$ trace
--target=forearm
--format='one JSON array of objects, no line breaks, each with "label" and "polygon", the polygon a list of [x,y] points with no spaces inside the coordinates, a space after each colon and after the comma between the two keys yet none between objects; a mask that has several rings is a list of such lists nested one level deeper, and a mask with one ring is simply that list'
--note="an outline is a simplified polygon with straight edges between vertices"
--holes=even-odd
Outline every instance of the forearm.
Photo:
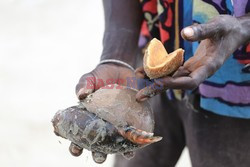
[{"label": "forearm", "polygon": [[139,35],[141,26],[142,18],[142,11],[138,0],[103,0],[105,19],[105,30],[103,40],[103,50],[101,60],[110,59],[114,59],[121,60],[133,66],[135,65],[135,56],[137,48]]}]

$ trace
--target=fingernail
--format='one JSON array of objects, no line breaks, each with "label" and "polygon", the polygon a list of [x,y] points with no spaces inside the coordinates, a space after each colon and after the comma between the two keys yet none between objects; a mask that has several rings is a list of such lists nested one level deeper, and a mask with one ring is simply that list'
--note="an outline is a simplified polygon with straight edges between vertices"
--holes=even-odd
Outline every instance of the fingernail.
[{"label": "fingernail", "polygon": [[149,97],[144,95],[140,95],[136,97],[136,99],[138,102],[142,102],[147,100]]},{"label": "fingernail", "polygon": [[144,97],[140,99],[141,102],[145,101],[150,98],[147,97]]},{"label": "fingernail", "polygon": [[107,158],[107,154],[106,154],[99,152],[92,152],[92,157],[95,162],[99,164],[103,163],[106,159]]},{"label": "fingernail", "polygon": [[71,144],[69,148],[70,152],[73,156],[80,156],[82,154],[83,148],[79,148],[81,147],[74,145],[76,144]]},{"label": "fingernail", "polygon": [[132,151],[128,152],[123,153],[123,155],[126,159],[130,160],[131,159],[135,156],[135,153]]},{"label": "fingernail", "polygon": [[186,37],[192,37],[194,34],[194,32],[192,28],[190,27],[186,27],[188,28],[184,28],[183,32]]}]

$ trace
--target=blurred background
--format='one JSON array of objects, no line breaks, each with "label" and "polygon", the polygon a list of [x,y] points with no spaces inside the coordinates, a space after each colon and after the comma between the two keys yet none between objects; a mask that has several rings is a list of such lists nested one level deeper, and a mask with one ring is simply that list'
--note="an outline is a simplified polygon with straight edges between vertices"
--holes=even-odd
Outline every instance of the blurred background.
[{"label": "blurred background", "polygon": [[[54,135],[52,126],[50,121],[56,111],[77,104],[77,99],[74,92],[75,86],[81,75],[93,69],[98,62],[102,47],[102,35],[104,28],[102,1],[84,0],[76,0],[72,1],[68,0],[1,0],[0,3],[0,130],[1,134],[0,143],[0,167],[34,167],[75,166],[96,167],[100,166],[107,167],[111,167],[113,162],[113,156],[108,156],[107,161],[102,165],[98,165],[93,162],[90,153],[85,150],[83,155],[77,158],[70,155],[68,151],[69,142]],[[187,149],[185,149],[180,160],[176,167],[191,167]]]}]

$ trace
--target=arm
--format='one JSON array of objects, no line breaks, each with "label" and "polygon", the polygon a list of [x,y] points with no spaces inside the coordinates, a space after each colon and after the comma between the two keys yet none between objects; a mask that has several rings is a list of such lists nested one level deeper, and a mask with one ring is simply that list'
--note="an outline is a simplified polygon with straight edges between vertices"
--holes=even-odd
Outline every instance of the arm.
[{"label": "arm", "polygon": [[137,46],[142,19],[142,11],[138,0],[103,0],[105,19],[105,30],[103,40],[103,50],[101,60],[110,59],[115,59],[123,61],[133,66],[135,65],[135,53]]},{"label": "arm", "polygon": [[[193,57],[186,61],[171,77],[167,76],[155,81],[151,86],[143,89],[137,93],[137,100],[140,101],[146,100],[146,99],[164,91],[169,88],[176,89],[193,89],[199,86],[199,84],[212,75],[221,67],[226,60],[237,48],[246,43],[250,41],[250,14],[237,18],[227,15],[221,15],[204,24],[193,25],[189,27],[183,29],[181,33],[183,38],[190,41],[201,41],[201,42],[195,53]],[[137,71],[138,74],[142,75],[144,71]]]},{"label": "arm", "polygon": [[[133,66],[135,65],[135,52],[137,49],[137,45],[142,19],[142,12],[139,1],[135,0],[103,0],[105,19],[105,30],[103,40],[103,52],[102,50],[101,60],[112,59],[120,60],[125,62]],[[79,99],[85,98],[88,94],[92,93],[95,89],[85,89],[88,82],[87,78],[100,78],[105,81],[110,78],[116,80],[121,79],[126,80],[124,73],[130,73],[130,77],[132,75],[132,71],[125,67],[117,64],[107,63],[98,66],[91,72],[82,76],[79,82],[76,87],[76,93]],[[97,81],[92,79],[88,81],[95,86]],[[117,73],[121,73],[121,78],[117,78]]]},{"label": "arm", "polygon": [[[103,0],[105,19],[105,30],[103,40],[103,49],[101,57],[101,60],[114,59],[123,61],[133,66],[135,65],[135,52],[137,49],[137,45],[142,19],[142,11],[138,0]],[[79,82],[76,87],[76,93],[79,100],[83,100],[87,95],[93,92],[101,86],[104,86],[111,83],[107,83],[108,79],[112,83],[122,84],[126,84],[126,77],[134,77],[134,72],[128,68],[124,66],[117,64],[109,63],[105,63],[97,66],[94,70],[89,73],[85,74],[80,78]],[[83,149],[73,143],[72,142],[69,149],[72,155],[77,156],[81,154]],[[96,162],[101,163],[105,161],[106,155],[102,154],[98,152],[93,152],[92,155],[93,158]],[[93,85],[93,87],[89,87],[86,85]],[[102,156],[100,161],[100,155]]]},{"label": "arm", "polygon": [[[101,60],[111,59],[115,59],[123,61],[133,66],[135,65],[135,52],[137,49],[137,45],[142,19],[142,12],[139,1],[131,0],[103,0],[105,19],[105,30],[103,40],[103,52],[102,50]],[[115,80],[119,79],[126,80],[124,73],[130,73],[132,76],[132,71],[125,67],[117,64],[108,63],[100,65],[95,69],[91,72],[82,76],[79,82],[76,87],[76,93],[79,99],[85,98],[88,94],[93,92],[96,89],[86,89],[87,82],[88,82],[87,78],[100,78],[104,80],[104,81],[111,78]],[[95,80],[89,80],[93,85],[97,85]],[[117,78],[117,73],[121,73],[121,78]]]}]

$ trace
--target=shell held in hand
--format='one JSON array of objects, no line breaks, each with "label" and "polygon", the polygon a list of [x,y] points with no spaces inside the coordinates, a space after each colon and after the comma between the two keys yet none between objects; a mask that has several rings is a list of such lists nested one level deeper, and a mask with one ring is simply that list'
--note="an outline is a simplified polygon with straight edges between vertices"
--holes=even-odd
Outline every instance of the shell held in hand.
[{"label": "shell held in hand", "polygon": [[168,75],[174,72],[175,71],[183,64],[183,60],[184,50],[180,48],[169,54],[167,52],[163,45],[160,41],[155,38],[150,41],[150,42],[147,48],[144,56],[143,63],[144,70],[147,75],[150,79],[153,79],[163,77]]},{"label": "shell held in hand", "polygon": [[152,110],[148,101],[140,103],[136,102],[135,96],[137,91],[126,87],[114,84],[109,86],[113,89],[106,89],[109,87],[102,88],[91,94],[77,106],[70,107],[64,110],[58,111],[55,115],[52,121],[55,134],[64,138],[68,139],[80,147],[87,149],[93,152],[97,152],[105,154],[119,153],[130,159],[134,151],[153,143],[161,140],[163,138],[153,135],[154,125],[154,119]]}]

